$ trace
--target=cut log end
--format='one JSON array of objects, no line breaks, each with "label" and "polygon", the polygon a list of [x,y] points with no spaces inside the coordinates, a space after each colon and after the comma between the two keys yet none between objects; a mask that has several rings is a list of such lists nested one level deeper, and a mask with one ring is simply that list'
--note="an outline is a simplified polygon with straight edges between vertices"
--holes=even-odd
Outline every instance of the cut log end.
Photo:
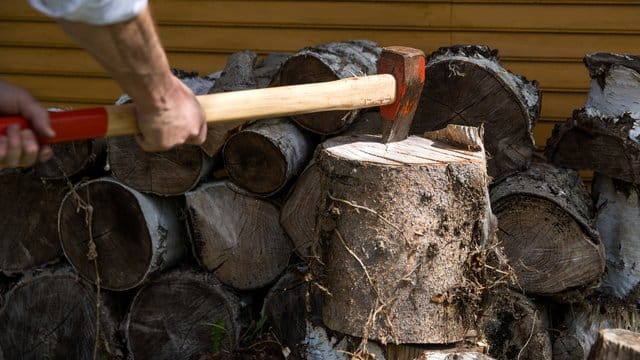
[{"label": "cut log end", "polygon": [[630,331],[623,329],[602,329],[599,333],[597,342],[595,346],[594,352],[590,357],[590,359],[597,360],[633,360],[640,359],[640,333]]}]

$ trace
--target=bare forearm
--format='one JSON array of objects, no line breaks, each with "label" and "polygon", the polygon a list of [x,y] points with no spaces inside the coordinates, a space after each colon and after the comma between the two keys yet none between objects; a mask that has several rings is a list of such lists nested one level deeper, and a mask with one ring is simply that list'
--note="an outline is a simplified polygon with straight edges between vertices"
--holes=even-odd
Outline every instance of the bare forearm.
[{"label": "bare forearm", "polygon": [[123,23],[104,26],[98,26],[82,23],[63,20],[59,21],[64,30],[97,59],[100,63],[120,85],[135,101],[140,110],[145,111],[157,110],[164,103],[167,92],[171,90],[173,77],[164,51],[156,33],[153,22],[148,9],[146,9],[136,17]]}]

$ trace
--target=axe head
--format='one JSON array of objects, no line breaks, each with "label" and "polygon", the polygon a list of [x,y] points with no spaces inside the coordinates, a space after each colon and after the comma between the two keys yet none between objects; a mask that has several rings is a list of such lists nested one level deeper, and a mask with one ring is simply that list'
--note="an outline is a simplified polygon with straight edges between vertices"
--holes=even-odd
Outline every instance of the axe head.
[{"label": "axe head", "polygon": [[382,139],[383,143],[387,143],[406,139],[422,92],[425,76],[425,60],[424,53],[420,50],[406,47],[395,46],[384,48],[378,62],[377,69],[377,74],[392,74],[396,80],[396,97],[393,103],[380,107],[380,113],[383,120],[383,130]]}]

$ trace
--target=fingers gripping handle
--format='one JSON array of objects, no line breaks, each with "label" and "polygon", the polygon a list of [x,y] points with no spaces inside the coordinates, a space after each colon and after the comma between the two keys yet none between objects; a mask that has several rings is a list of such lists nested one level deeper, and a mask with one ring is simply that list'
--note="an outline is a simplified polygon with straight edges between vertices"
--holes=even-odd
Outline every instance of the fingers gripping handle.
[{"label": "fingers gripping handle", "polygon": [[[45,143],[57,143],[78,140],[88,139],[105,136],[107,134],[108,122],[108,113],[104,107],[78,110],[55,112],[49,112],[50,122],[51,126],[56,134],[53,138],[45,138],[39,137],[40,142]],[[13,125],[17,125],[22,129],[31,128],[30,123],[24,117],[18,116],[9,116],[5,117],[0,117],[0,135],[6,134],[7,128]]]}]

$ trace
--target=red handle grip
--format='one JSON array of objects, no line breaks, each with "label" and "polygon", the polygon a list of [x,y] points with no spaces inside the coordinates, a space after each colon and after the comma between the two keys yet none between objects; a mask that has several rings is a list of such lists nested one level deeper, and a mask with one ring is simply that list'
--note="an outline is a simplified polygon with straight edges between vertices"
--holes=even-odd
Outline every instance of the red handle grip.
[{"label": "red handle grip", "polygon": [[[40,143],[57,143],[78,140],[83,140],[106,136],[108,128],[108,114],[105,108],[95,108],[55,112],[49,112],[51,126],[56,134],[53,138],[39,138]],[[7,116],[5,117],[0,117],[0,134],[4,135],[9,126],[16,124],[22,129],[31,128],[29,122],[24,118],[20,116]]]}]

